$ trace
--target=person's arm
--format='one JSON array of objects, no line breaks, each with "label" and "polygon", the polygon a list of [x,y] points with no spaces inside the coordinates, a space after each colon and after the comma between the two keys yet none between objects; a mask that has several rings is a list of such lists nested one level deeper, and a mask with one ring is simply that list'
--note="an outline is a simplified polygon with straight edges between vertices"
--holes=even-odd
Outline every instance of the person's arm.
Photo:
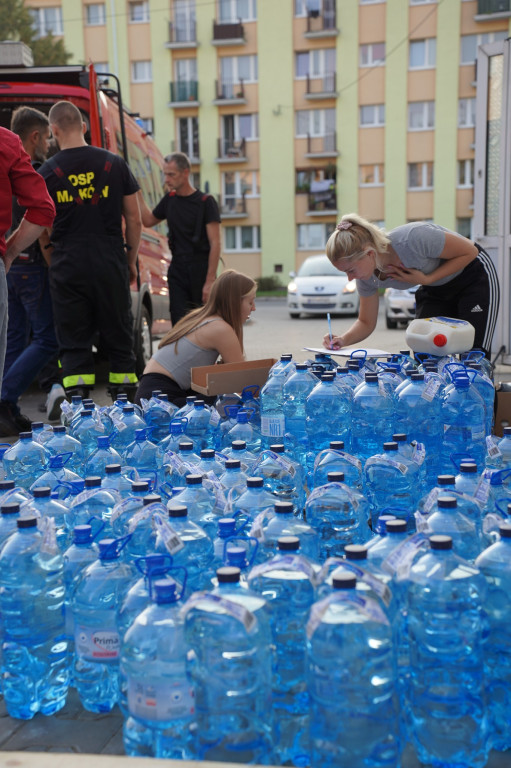
[{"label": "person's arm", "polygon": [[50,238],[51,232],[47,229],[45,229],[39,238],[39,246],[44,259],[48,267],[50,266],[51,262],[51,256],[53,249],[51,245]]},{"label": "person's arm", "polygon": [[204,304],[207,301],[212,285],[216,278],[220,254],[220,224],[217,222],[211,222],[206,224],[206,229],[210,247],[208,261],[208,269],[206,279],[203,286],[202,293],[202,300]]},{"label": "person's arm", "polygon": [[162,219],[156,218],[153,213],[148,206],[143,196],[141,188],[137,193],[141,216],[142,223],[144,227],[150,227],[154,226],[159,223]]},{"label": "person's arm", "polygon": [[130,282],[137,278],[136,263],[142,229],[142,223],[137,193],[123,196],[122,212],[125,219],[125,238],[127,250],[127,255],[130,277]]},{"label": "person's arm", "polygon": [[462,270],[478,256],[478,249],[472,242],[465,238],[446,232],[444,247],[439,257],[443,263],[430,273],[426,274],[420,270],[390,265],[386,268],[386,272],[391,276],[413,285],[429,285],[443,278]]},{"label": "person's arm", "polygon": [[228,323],[221,319],[217,319],[197,329],[193,342],[206,349],[216,349],[223,363],[242,362],[244,359],[243,351],[237,336],[233,329]]},{"label": "person's arm", "polygon": [[377,293],[367,297],[361,296],[359,314],[357,319],[344,335],[340,336],[333,336],[332,346],[330,346],[330,338],[328,333],[323,337],[323,347],[334,350],[351,346],[365,339],[373,332],[376,327],[378,315],[379,303],[379,297]]},{"label": "person's arm", "polygon": [[37,239],[44,231],[45,227],[31,222],[23,218],[18,229],[13,232],[6,242],[6,250],[3,258],[5,266],[5,271],[8,272],[11,264],[14,259]]}]

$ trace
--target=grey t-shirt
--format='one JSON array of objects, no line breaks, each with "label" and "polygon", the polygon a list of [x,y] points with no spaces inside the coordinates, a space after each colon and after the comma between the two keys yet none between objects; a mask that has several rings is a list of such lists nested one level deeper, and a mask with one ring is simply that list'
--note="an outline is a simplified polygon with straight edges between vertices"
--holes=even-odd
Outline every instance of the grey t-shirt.
[{"label": "grey t-shirt", "polygon": [[[388,235],[392,246],[405,267],[418,269],[427,274],[435,270],[443,261],[439,257],[443,250],[445,243],[445,232],[456,235],[457,234],[439,225],[428,222],[412,222],[391,230]],[[368,279],[356,280],[357,288],[359,295],[365,297],[373,295],[377,292],[380,286],[386,287],[409,288],[411,284],[392,278],[382,281],[374,275]],[[450,281],[463,271],[459,270],[434,282],[430,285],[442,285]]]},{"label": "grey t-shirt", "polygon": [[[207,350],[190,341],[185,335],[176,342],[167,345],[159,349],[154,353],[153,358],[155,360],[170,373],[172,377],[182,389],[189,389],[191,385],[191,368],[211,365],[215,363],[220,353],[216,350]],[[217,318],[212,318],[204,321],[193,330],[211,322]]]}]

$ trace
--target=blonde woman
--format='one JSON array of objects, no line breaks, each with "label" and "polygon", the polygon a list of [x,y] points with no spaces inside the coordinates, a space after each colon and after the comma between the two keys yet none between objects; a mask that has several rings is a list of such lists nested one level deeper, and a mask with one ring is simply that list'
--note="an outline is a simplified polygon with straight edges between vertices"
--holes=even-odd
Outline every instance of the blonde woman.
[{"label": "blonde woman", "polygon": [[377,325],[380,286],[403,288],[413,285],[420,285],[416,295],[416,317],[448,316],[469,321],[475,328],[474,348],[482,348],[489,357],[499,305],[499,287],[496,271],[491,259],[481,246],[441,226],[428,222],[414,222],[395,228],[388,233],[356,214],[346,214],[341,220],[327,242],[327,255],[334,266],[356,281],[360,299],[359,317],[343,336],[334,336],[331,348],[329,334],[324,335],[324,347],[337,349],[359,343],[369,336]]},{"label": "blonde woman", "polygon": [[195,394],[191,389],[191,368],[214,364],[220,355],[224,363],[239,362],[244,359],[243,344],[243,324],[255,309],[256,282],[245,275],[231,269],[222,273],[213,284],[206,304],[183,317],[161,341],[157,350],[148,363],[140,380],[135,400],[138,404],[141,398],[149,398],[153,390],[158,389],[167,394],[170,401],[179,406],[184,404],[188,395]]}]

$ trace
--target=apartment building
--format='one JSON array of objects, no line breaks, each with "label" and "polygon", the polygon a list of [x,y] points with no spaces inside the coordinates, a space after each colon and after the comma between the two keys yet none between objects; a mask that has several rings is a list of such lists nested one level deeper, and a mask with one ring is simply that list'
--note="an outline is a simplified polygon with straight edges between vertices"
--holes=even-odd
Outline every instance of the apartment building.
[{"label": "apartment building", "polygon": [[154,135],[163,153],[181,149],[191,157],[195,182],[218,198],[222,214],[223,257],[226,264],[254,276],[286,275],[312,253],[321,252],[341,213],[354,211],[389,228],[411,220],[430,219],[470,237],[473,206],[475,113],[476,109],[475,62],[478,45],[506,38],[510,34],[511,0],[141,0],[28,0],[38,30],[63,36],[74,63],[94,61],[98,69],[117,73],[122,83],[124,99]]}]

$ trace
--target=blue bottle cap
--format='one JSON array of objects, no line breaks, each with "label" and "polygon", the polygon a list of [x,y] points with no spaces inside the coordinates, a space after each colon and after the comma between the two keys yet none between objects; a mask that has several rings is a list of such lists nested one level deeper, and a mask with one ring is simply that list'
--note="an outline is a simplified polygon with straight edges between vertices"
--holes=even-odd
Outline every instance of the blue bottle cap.
[{"label": "blue bottle cap", "polygon": [[476,463],[472,462],[465,461],[461,462],[459,467],[460,473],[466,473],[468,474],[477,473],[477,467]]},{"label": "blue bottle cap", "polygon": [[61,425],[55,425],[53,428],[53,433],[56,434],[66,434],[67,431],[65,426]]},{"label": "blue bottle cap", "polygon": [[119,540],[112,538],[106,538],[99,541],[99,560],[112,560],[118,558],[120,553],[119,546]]},{"label": "blue bottle cap", "polygon": [[218,533],[221,538],[227,538],[235,533],[236,520],[233,518],[220,518],[218,521]]},{"label": "blue bottle cap", "polygon": [[108,436],[104,435],[102,436],[98,436],[97,438],[97,442],[98,448],[108,448],[110,439]]},{"label": "blue bottle cap", "polygon": [[40,421],[36,421],[38,422],[32,422],[31,427],[32,425],[32,430],[40,430],[44,428],[44,423]]},{"label": "blue bottle cap", "polygon": [[32,433],[31,431],[27,431],[25,432],[20,432],[19,435],[19,439],[22,440],[31,440],[32,438]]},{"label": "blue bottle cap", "polygon": [[145,440],[146,438],[146,431],[145,427],[140,429],[136,429],[135,432],[135,440],[140,442]]},{"label": "blue bottle cap", "polygon": [[392,440],[396,442],[406,442],[407,440],[407,435],[404,433],[396,433],[392,435]]},{"label": "blue bottle cap", "polygon": [[240,546],[232,546],[227,548],[226,557],[228,565],[240,568],[244,568],[247,564],[247,552],[245,548]]},{"label": "blue bottle cap", "polygon": [[92,541],[92,529],[91,525],[85,524],[74,526],[73,533],[73,540],[75,544],[80,544],[87,543]]},{"label": "blue bottle cap", "polygon": [[128,405],[123,406],[122,411],[126,414],[130,414],[134,412],[134,407],[132,404],[128,404]]},{"label": "blue bottle cap", "polygon": [[158,604],[172,603],[177,601],[176,588],[176,584],[173,580],[167,579],[159,579],[153,583],[153,599]]}]

